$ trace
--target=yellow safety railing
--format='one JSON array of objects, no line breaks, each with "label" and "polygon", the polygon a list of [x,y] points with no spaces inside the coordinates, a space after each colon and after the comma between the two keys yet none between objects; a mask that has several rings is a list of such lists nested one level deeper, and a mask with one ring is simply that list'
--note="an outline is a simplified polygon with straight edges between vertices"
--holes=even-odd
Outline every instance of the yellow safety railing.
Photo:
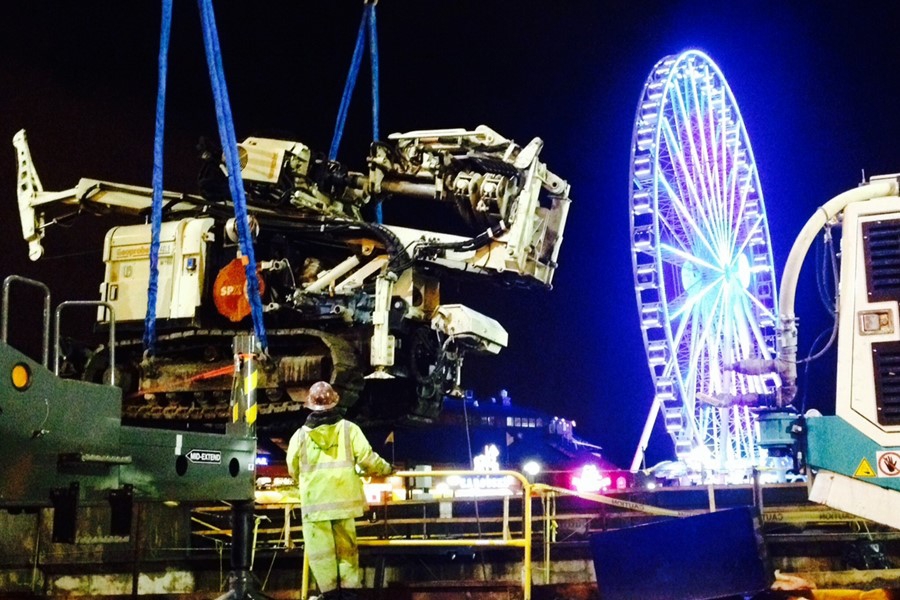
[{"label": "yellow safety railing", "polygon": [[[510,477],[521,483],[523,504],[521,537],[513,537],[509,530],[508,504],[505,504],[502,538],[486,537],[479,530],[478,537],[448,538],[413,538],[405,537],[363,538],[358,540],[359,545],[372,547],[521,548],[523,552],[522,582],[523,600],[531,600],[533,572],[532,557],[533,527],[533,499],[539,496],[543,507],[543,574],[544,583],[550,583],[550,547],[555,538],[556,514],[556,497],[561,496],[573,496],[601,504],[635,512],[664,517],[686,517],[696,511],[678,511],[593,493],[582,492],[544,484],[532,484],[522,473],[511,471],[436,470],[432,471],[400,471],[393,474],[399,477],[408,478],[493,475]],[[299,504],[292,502],[277,505],[285,510],[285,523],[284,528],[263,530],[267,534],[282,534],[287,548],[292,547],[290,532],[297,529],[290,526],[290,511]],[[302,569],[301,598],[305,600],[309,597],[310,576],[308,558],[304,551]],[[193,516],[194,521],[208,528],[206,534],[230,535],[230,530],[217,528]],[[407,523],[408,519],[398,519],[394,523]],[[466,500],[477,500],[480,498],[466,498]],[[417,518],[409,522],[419,522]],[[254,532],[263,533],[262,529]]]},{"label": "yellow safety railing", "polygon": [[[417,477],[483,476],[487,474],[512,477],[521,483],[523,503],[522,526],[522,537],[506,537],[502,539],[484,538],[440,539],[410,539],[406,538],[376,539],[362,539],[358,541],[359,545],[379,547],[457,547],[466,546],[482,548],[513,547],[522,548],[524,554],[522,573],[523,600],[531,600],[532,580],[532,484],[520,472],[503,470],[489,472],[466,470],[437,470],[433,471],[398,471],[393,475],[406,478]],[[309,565],[307,555],[304,551],[301,590],[301,600],[307,600],[309,591]]]}]

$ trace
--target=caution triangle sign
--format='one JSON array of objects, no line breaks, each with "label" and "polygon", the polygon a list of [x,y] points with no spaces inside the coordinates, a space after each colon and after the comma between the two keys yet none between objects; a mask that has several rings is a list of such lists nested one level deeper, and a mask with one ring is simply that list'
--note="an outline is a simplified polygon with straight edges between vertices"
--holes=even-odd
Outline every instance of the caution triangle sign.
[{"label": "caution triangle sign", "polygon": [[861,477],[872,478],[876,477],[876,473],[867,459],[863,457],[854,473],[854,477]]}]

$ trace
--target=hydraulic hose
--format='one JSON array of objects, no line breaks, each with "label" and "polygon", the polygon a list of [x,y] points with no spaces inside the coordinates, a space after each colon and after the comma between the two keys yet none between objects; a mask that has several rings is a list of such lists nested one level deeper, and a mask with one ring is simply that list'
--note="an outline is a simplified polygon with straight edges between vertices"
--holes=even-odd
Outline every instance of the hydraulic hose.
[{"label": "hydraulic hose", "polygon": [[802,228],[791,249],[782,274],[779,305],[780,323],[777,339],[777,360],[781,370],[782,384],[779,405],[784,406],[791,404],[796,394],[797,370],[797,347],[798,331],[795,310],[796,290],[802,265],[810,247],[821,229],[844,210],[849,204],[885,197],[898,195],[898,182],[894,179],[867,184],[845,192],[836,196],[821,206]]}]

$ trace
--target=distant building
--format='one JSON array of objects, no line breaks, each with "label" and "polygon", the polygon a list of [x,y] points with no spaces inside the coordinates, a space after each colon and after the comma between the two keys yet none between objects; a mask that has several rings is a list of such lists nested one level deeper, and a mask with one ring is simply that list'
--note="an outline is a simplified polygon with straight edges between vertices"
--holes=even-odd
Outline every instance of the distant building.
[{"label": "distant building", "polygon": [[429,425],[408,425],[367,429],[366,432],[376,451],[406,467],[424,464],[439,466],[468,467],[476,456],[492,445],[499,449],[498,461],[501,468],[520,470],[525,462],[532,460],[538,461],[544,469],[572,469],[590,461],[605,469],[616,468],[602,458],[600,446],[578,437],[575,432],[575,422],[540,411],[514,405],[508,395],[501,394],[500,402],[480,401],[470,395],[463,399],[445,398],[442,411],[436,423]]}]

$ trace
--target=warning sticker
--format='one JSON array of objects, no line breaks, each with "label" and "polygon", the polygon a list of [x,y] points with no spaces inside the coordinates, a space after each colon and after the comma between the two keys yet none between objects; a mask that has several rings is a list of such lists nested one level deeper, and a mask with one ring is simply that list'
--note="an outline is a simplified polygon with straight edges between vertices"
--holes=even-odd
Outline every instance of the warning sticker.
[{"label": "warning sticker", "polygon": [[877,476],[874,470],[868,460],[865,457],[860,461],[859,465],[854,473],[854,477],[863,477],[872,478]]},{"label": "warning sticker", "polygon": [[896,451],[886,451],[882,452],[877,452],[877,459],[878,477],[900,477],[900,452]]}]

